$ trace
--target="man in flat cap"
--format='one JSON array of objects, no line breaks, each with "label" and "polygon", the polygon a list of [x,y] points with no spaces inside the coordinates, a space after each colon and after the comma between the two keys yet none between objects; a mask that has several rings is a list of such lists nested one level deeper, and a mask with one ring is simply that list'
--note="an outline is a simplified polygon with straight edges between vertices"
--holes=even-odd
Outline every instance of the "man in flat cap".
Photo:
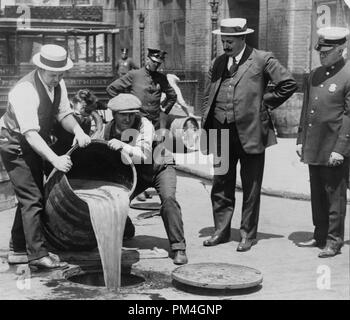
[{"label": "man in flat cap", "polygon": [[[148,49],[148,55],[145,62],[145,66],[137,70],[131,70],[125,75],[111,83],[107,88],[108,94],[112,97],[116,96],[121,93],[125,93],[129,92],[138,97],[142,101],[141,114],[153,123],[155,129],[159,129],[160,125],[160,115],[161,111],[169,113],[176,101],[177,96],[174,89],[170,85],[165,75],[157,71],[160,66],[164,61],[166,52],[156,49]],[[167,96],[161,104],[161,96],[162,92]]]},{"label": "man in flat cap", "polygon": [[346,192],[349,168],[350,144],[350,63],[344,60],[343,55],[349,30],[345,28],[335,27],[328,27],[317,30],[319,38],[315,48],[319,53],[321,66],[311,71],[305,89],[297,142],[297,152],[303,162],[309,165],[312,214],[314,232],[313,239],[297,244],[301,247],[319,247],[324,249],[318,254],[320,258],[332,257],[339,253],[344,241],[344,226],[346,210]]},{"label": "man in flat cap", "polygon": [[[60,171],[67,172],[72,168],[72,161],[68,155],[57,155],[50,147],[51,142],[50,137],[55,119],[60,122],[64,129],[74,134],[74,140],[81,147],[87,146],[91,140],[89,136],[85,134],[75,119],[68,99],[67,90],[63,77],[64,71],[68,70],[74,65],[64,48],[53,44],[43,45],[41,51],[33,57],[33,62],[38,68],[25,76],[11,89],[8,99],[9,103],[6,112],[0,120],[1,138],[0,152],[3,162],[14,188],[18,203],[11,235],[9,262],[16,263],[20,262],[25,263],[27,259],[31,265],[43,268],[53,268],[65,266],[57,256],[49,252],[41,227],[40,217],[44,209],[43,180],[44,160],[48,161],[53,167]],[[16,260],[18,256],[23,257],[22,261]]]},{"label": "man in flat cap", "polygon": [[128,49],[126,48],[122,48],[121,51],[121,57],[118,61],[116,67],[116,71],[118,79],[119,78],[123,76],[129,71],[134,69],[138,69],[138,67],[135,63],[131,57],[128,57]]},{"label": "man in flat cap", "polygon": [[[108,145],[111,149],[116,150],[122,149],[129,154],[135,165],[137,173],[137,183],[136,188],[130,199],[132,200],[136,195],[150,187],[154,187],[157,191],[161,200],[161,207],[160,212],[170,244],[171,254],[174,264],[187,264],[186,247],[181,210],[180,206],[176,199],[176,172],[173,166],[165,161],[159,154],[160,150],[154,142],[154,138],[155,132],[152,123],[140,113],[142,105],[140,100],[135,95],[122,93],[110,100],[107,107],[112,110],[113,120],[106,124],[103,135],[104,140],[108,141]],[[134,228],[130,219],[128,219],[125,228],[124,237],[133,236]]]},{"label": "man in flat cap", "polygon": [[[272,53],[254,49],[245,44],[246,35],[252,33],[253,29],[247,28],[247,19],[239,18],[222,19],[220,28],[212,33],[221,35],[223,49],[225,53],[214,59],[210,68],[204,96],[203,107],[204,113],[202,121],[203,128],[210,134],[209,129],[216,129],[219,134],[217,142],[207,148],[207,152],[214,153],[214,176],[211,197],[214,220],[215,231],[211,238],[204,241],[203,246],[215,246],[230,239],[231,223],[235,205],[236,165],[240,160],[243,195],[242,215],[240,231],[241,239],[236,251],[248,251],[256,241],[258,226],[260,203],[260,195],[263,176],[265,156],[265,150],[268,146],[277,143],[270,116],[270,112],[288,99],[297,89],[296,83],[289,71],[281,65]],[[219,162],[220,158],[224,158],[229,165],[228,171],[221,168]],[[220,132],[228,132],[228,137],[220,139]],[[265,91],[269,81],[274,85],[271,90]]]}]

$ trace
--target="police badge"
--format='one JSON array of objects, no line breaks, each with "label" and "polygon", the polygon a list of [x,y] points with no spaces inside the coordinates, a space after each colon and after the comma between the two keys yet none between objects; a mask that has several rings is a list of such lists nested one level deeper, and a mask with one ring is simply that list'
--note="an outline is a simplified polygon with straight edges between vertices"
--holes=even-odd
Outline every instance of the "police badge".
[{"label": "police badge", "polygon": [[330,84],[328,91],[329,89],[329,92],[333,92],[332,93],[336,91],[337,85],[333,83],[334,84]]}]

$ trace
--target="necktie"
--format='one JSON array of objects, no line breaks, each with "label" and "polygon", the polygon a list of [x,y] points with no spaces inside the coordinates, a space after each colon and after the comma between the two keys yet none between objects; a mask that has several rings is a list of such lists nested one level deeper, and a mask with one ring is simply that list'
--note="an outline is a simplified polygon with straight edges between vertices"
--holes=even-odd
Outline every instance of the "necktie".
[{"label": "necktie", "polygon": [[237,71],[238,67],[238,65],[235,58],[233,57],[231,57],[229,58],[228,67],[230,74],[232,74]]}]

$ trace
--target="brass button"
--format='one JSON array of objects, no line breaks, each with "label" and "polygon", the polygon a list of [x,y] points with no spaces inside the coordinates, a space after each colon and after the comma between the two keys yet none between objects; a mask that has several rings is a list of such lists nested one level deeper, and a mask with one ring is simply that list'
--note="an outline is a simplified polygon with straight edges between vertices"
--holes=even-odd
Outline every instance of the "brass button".
[{"label": "brass button", "polygon": [[312,127],[312,124],[311,123],[307,126]]}]

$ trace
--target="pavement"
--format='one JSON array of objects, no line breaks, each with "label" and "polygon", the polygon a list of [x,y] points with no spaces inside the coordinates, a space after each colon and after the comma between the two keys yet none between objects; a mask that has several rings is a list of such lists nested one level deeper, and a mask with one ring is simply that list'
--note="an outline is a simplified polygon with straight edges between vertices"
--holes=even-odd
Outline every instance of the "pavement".
[{"label": "pavement", "polygon": [[[178,173],[177,198],[181,206],[184,224],[189,264],[226,263],[247,266],[259,270],[264,278],[262,284],[254,288],[224,291],[182,286],[172,280],[172,272],[177,268],[168,257],[140,253],[169,251],[169,246],[161,217],[156,214],[144,219],[146,211],[131,209],[129,215],[136,227],[136,234],[133,239],[124,243],[124,251],[131,251],[136,254],[131,262],[124,259],[123,265],[133,274],[141,276],[145,281],[139,286],[122,288],[119,293],[109,291],[103,287],[75,283],[68,280],[62,271],[46,273],[33,271],[31,274],[23,265],[19,267],[9,266],[6,261],[10,231],[14,215],[14,208],[0,212],[0,296],[0,300],[16,299],[83,300],[203,300],[304,300],[350,300],[349,235],[349,216],[345,222],[345,244],[340,255],[327,259],[317,258],[320,248],[299,248],[295,244],[312,236],[313,229],[311,215],[307,166],[300,162],[295,152],[295,139],[279,139],[278,144],[267,149],[259,223],[258,242],[250,251],[242,253],[235,251],[239,241],[240,211],[242,203],[242,192],[236,192],[236,209],[232,220],[230,241],[215,247],[203,247],[202,242],[214,232],[210,199],[212,168],[212,161],[210,157],[204,156],[197,152],[186,154],[176,154]],[[149,202],[159,202],[158,196],[154,196]],[[239,174],[236,185],[240,186]],[[73,266],[70,272],[74,274]]]},{"label": "pavement", "polygon": [[[266,149],[265,158],[265,166],[262,187],[262,194],[300,200],[310,200],[309,174],[307,165],[301,162],[296,152],[296,139],[292,138],[278,138],[278,143]],[[202,154],[200,151],[184,154],[175,154],[177,166],[177,170],[184,172],[206,179],[211,180],[213,176],[213,159],[212,155],[208,156]],[[241,184],[240,175],[238,173],[236,187],[241,190]],[[239,172],[239,163],[236,171]]]}]

